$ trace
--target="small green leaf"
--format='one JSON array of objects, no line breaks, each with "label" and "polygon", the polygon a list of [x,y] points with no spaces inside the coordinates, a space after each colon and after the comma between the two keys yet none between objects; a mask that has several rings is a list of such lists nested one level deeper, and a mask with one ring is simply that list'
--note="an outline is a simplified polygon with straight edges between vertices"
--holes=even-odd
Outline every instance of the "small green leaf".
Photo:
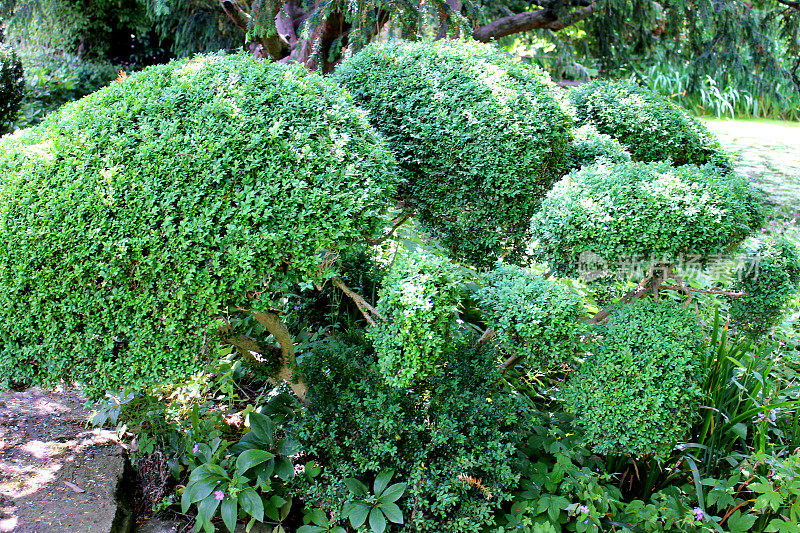
[{"label": "small green leaf", "polygon": [[236,461],[236,468],[239,473],[242,474],[246,472],[251,468],[271,459],[275,457],[272,453],[263,450],[249,449],[240,454]]},{"label": "small green leaf", "polygon": [[393,475],[393,470],[389,469],[383,470],[377,475],[373,485],[375,495],[379,496],[388,485]]},{"label": "small green leaf", "polygon": [[370,510],[368,505],[363,503],[358,502],[354,504],[349,513],[348,517],[353,528],[357,529],[363,525],[366,520]]},{"label": "small green leaf", "polygon": [[232,498],[227,498],[221,502],[221,514],[223,521],[229,532],[233,533],[235,528],[238,511],[238,503],[236,499]]},{"label": "small green leaf", "polygon": [[320,526],[312,525],[304,525],[297,528],[297,533],[324,533],[326,528]]},{"label": "small green leaf", "polygon": [[350,492],[354,494],[357,497],[362,497],[366,496],[368,492],[368,488],[360,481],[354,478],[345,478],[344,482]]},{"label": "small green leaf", "polygon": [[190,496],[188,490],[185,488],[181,498],[181,509],[183,514],[187,513],[191,505]]},{"label": "small green leaf", "polygon": [[740,511],[736,510],[733,514],[731,514],[727,522],[727,525],[731,533],[742,533],[749,532],[757,517],[753,515],[742,515]]},{"label": "small green leaf", "polygon": [[291,461],[284,457],[277,457],[275,465],[275,472],[278,477],[286,481],[293,477],[294,473],[294,467]]},{"label": "small green leaf", "polygon": [[262,414],[255,412],[251,412],[248,417],[251,430],[260,440],[271,446],[273,446],[274,424],[270,418]]},{"label": "small green leaf", "polygon": [[382,533],[385,531],[387,523],[385,517],[382,512],[378,507],[373,507],[369,514],[369,522],[370,526],[374,533]]},{"label": "small green leaf", "polygon": [[316,508],[310,512],[310,517],[313,523],[319,526],[325,527],[329,527],[329,521],[327,515],[322,509]]},{"label": "small green leaf", "polygon": [[186,489],[188,493],[190,503],[194,503],[202,500],[211,494],[215,490],[218,485],[217,481],[209,479],[201,479],[193,483],[190,482]]},{"label": "small green leaf", "polygon": [[315,465],[313,461],[309,461],[305,466],[305,474],[312,478],[316,477],[320,474],[322,470],[322,466]]},{"label": "small green leaf", "polygon": [[252,488],[247,488],[238,494],[238,500],[243,510],[259,522],[263,522],[264,516],[264,506],[261,498]]},{"label": "small green leaf", "polygon": [[220,503],[214,496],[209,496],[198,503],[197,507],[198,509],[198,519],[203,522],[209,522],[214,516]]},{"label": "small green leaf", "polygon": [[380,503],[389,503],[396,502],[404,493],[406,489],[406,483],[398,483],[391,485],[384,490],[379,499]]},{"label": "small green leaf", "polygon": [[402,512],[399,507],[394,503],[381,503],[379,507],[389,521],[395,523],[399,524],[403,524],[403,516]]}]

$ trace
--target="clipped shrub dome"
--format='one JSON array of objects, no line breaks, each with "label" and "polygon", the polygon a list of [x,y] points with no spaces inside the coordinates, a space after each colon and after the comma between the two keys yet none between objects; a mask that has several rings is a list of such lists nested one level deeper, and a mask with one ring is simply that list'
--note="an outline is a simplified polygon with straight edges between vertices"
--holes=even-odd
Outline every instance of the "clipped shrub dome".
[{"label": "clipped shrub dome", "polygon": [[729,159],[712,133],[698,120],[660,94],[645,87],[619,81],[603,81],[597,80],[570,91],[570,99],[576,110],[579,125],[591,124],[601,133],[609,135],[620,141],[630,151],[635,161],[662,161],[671,160],[675,165],[712,163],[726,170],[732,170]]},{"label": "clipped shrub dome", "polygon": [[603,261],[611,269],[629,261],[653,258],[660,260],[701,259],[728,251],[731,245],[743,241],[760,222],[763,215],[758,198],[745,179],[732,174],[723,174],[716,167],[688,165],[674,168],[667,163],[600,163],[571,173],[556,185],[543,202],[541,210],[532,219],[532,233],[539,238],[532,252],[560,275],[579,276],[581,263],[587,255]]},{"label": "clipped shrub dome", "polygon": [[334,72],[334,79],[349,89],[358,103],[369,111],[372,124],[385,135],[400,164],[404,181],[401,194],[425,227],[445,244],[455,258],[490,267],[498,256],[517,257],[529,235],[528,221],[546,192],[561,175],[563,153],[570,139],[571,120],[559,91],[543,71],[518,62],[493,47],[473,42],[447,40],[436,42],[372,44],[346,61]]},{"label": "clipped shrub dome", "polygon": [[376,309],[386,318],[387,322],[378,321],[375,326],[367,331],[368,337],[372,340],[380,369],[388,383],[402,387],[410,385],[415,379],[425,378],[436,371],[445,357],[452,349],[451,336],[463,290],[464,276],[458,266],[441,257],[420,255],[414,255],[399,258],[384,279]]},{"label": "clipped shrub dome", "polygon": [[585,325],[586,312],[578,295],[571,292],[568,288],[529,269],[513,265],[500,265],[483,275],[476,296],[488,324],[494,329],[505,348],[512,356],[526,359],[534,369],[545,370],[569,361],[578,349],[578,338]]},{"label": "clipped shrub dome", "polygon": [[22,62],[13,49],[6,45],[0,44],[0,135],[11,131],[12,123],[19,111],[25,88]]},{"label": "clipped shrub dome", "polygon": [[268,310],[285,290],[298,284],[307,287],[325,275],[327,255],[373,236],[382,225],[381,213],[396,181],[394,159],[359,109],[332,83],[301,68],[260,62],[246,55],[210,55],[149,68],[62,109],[36,128],[5,139],[0,146],[0,381],[0,385],[62,378],[84,382],[94,391],[165,381],[199,367],[202,357],[213,350],[222,315],[235,309]]},{"label": "clipped shrub dome", "polygon": [[697,315],[671,300],[647,300],[636,300],[616,310],[601,327],[601,335],[586,361],[570,378],[564,391],[567,410],[576,416],[576,423],[585,429],[587,442],[599,453],[630,454],[638,458],[650,453],[664,457],[672,450],[672,446],[688,432],[701,395],[700,385],[705,377],[701,375],[701,363],[708,346]]}]

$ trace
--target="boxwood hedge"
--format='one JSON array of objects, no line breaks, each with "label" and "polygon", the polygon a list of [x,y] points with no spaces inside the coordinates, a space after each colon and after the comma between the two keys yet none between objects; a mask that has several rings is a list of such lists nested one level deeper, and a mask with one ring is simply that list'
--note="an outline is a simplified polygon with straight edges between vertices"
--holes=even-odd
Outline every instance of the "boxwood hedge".
[{"label": "boxwood hedge", "polygon": [[324,276],[329,254],[375,235],[382,226],[382,212],[396,182],[394,158],[360,112],[332,82],[295,66],[273,65],[242,54],[201,56],[148,69],[67,106],[34,129],[6,139],[0,145],[0,363],[0,385],[64,378],[87,383],[91,391],[163,381],[193,368],[212,349],[219,320],[238,309],[265,310],[280,303],[279,294],[297,284],[307,287]]}]

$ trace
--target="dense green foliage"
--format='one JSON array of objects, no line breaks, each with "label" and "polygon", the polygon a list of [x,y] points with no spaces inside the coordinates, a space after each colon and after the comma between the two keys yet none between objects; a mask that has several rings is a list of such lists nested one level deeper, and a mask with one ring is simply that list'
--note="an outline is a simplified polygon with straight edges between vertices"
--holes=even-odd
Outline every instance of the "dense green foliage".
[{"label": "dense green foliage", "polygon": [[744,263],[738,272],[733,288],[744,291],[744,297],[734,300],[731,305],[730,314],[732,320],[741,328],[753,334],[763,335],[769,332],[784,316],[787,310],[787,303],[789,295],[797,290],[800,279],[800,253],[796,244],[782,236],[776,236],[753,244],[749,249]]},{"label": "dense green foliage", "polygon": [[342,89],[300,68],[259,62],[246,55],[213,55],[151,68],[65,107],[40,126],[3,141],[1,148],[0,281],[0,372],[3,384],[64,378],[81,380],[94,391],[171,379],[198,365],[198,355],[208,355],[222,316],[239,308],[257,311],[280,305],[279,296],[299,284],[307,288],[330,274],[330,254],[372,237],[382,225],[381,215],[395,179],[393,157],[370,128],[363,113],[348,102]]},{"label": "dense green foliage", "polygon": [[299,417],[288,430],[298,439],[304,452],[317,460],[323,469],[321,475],[300,488],[303,500],[316,502],[324,509],[341,516],[340,507],[350,499],[341,480],[354,477],[369,485],[381,469],[391,468],[407,485],[407,496],[398,502],[405,518],[404,531],[460,533],[477,530],[493,521],[493,510],[508,498],[519,477],[512,469],[513,447],[526,427],[528,415],[519,400],[498,388],[494,350],[478,343],[475,335],[461,332],[462,337],[456,336],[451,355],[443,365],[443,373],[412,388],[403,389],[389,386],[376,370],[376,360],[361,348],[333,340],[320,345],[304,364],[303,371],[312,385]]},{"label": "dense green foliage", "polygon": [[701,122],[656,92],[634,84],[622,82],[595,81],[570,91],[570,99],[576,110],[579,124],[593,124],[599,132],[609,135],[618,140],[628,149],[636,161],[670,161],[675,165],[712,163],[724,169],[731,169],[730,164],[719,143]]},{"label": "dense green foliage", "polygon": [[559,364],[569,362],[579,347],[579,338],[586,312],[578,295],[559,283],[529,269],[511,265],[501,265],[482,276],[476,297],[487,322],[496,332],[505,349],[513,356],[527,359],[529,365],[540,370],[547,370]]},{"label": "dense green foliage", "polygon": [[532,220],[532,233],[538,237],[536,256],[561,275],[577,275],[587,254],[593,254],[613,269],[634,266],[634,262],[652,259],[663,261],[697,260],[729,251],[732,245],[742,241],[761,221],[762,215],[755,192],[744,179],[732,174],[724,174],[713,167],[688,165],[675,168],[666,163],[628,163],[608,164],[603,162],[569,174],[553,188]]},{"label": "dense green foliage", "polygon": [[464,276],[457,266],[440,257],[414,255],[398,258],[383,282],[383,287],[379,293],[377,309],[388,322],[379,321],[376,326],[368,330],[368,335],[374,344],[379,366],[388,382],[400,386],[407,386],[414,380],[435,372],[442,360],[450,351],[450,337],[457,315],[457,306],[462,297]]},{"label": "dense green foliage", "polygon": [[574,130],[574,137],[567,149],[565,155],[565,164],[566,172],[579,169],[583,166],[595,163],[600,157],[609,162],[620,162],[631,161],[631,155],[617,140],[608,135],[600,133],[589,123]]},{"label": "dense green foliage", "polygon": [[24,90],[24,84],[22,63],[14,50],[5,45],[0,44],[0,135],[8,132],[11,128],[11,124],[14,120],[19,110]]},{"label": "dense green foliage", "polygon": [[583,366],[571,375],[564,393],[567,410],[575,415],[577,423],[585,429],[587,442],[600,453],[627,454],[639,457],[652,453],[665,458],[677,441],[685,437],[695,416],[704,376],[699,373],[707,344],[704,333],[698,326],[699,317],[671,300],[637,300],[616,310],[601,328],[600,336]]},{"label": "dense green foliage", "polygon": [[545,193],[560,175],[562,156],[569,140],[570,119],[561,102],[562,97],[545,73],[513,60],[493,47],[464,41],[442,41],[437,43],[430,42],[371,45],[342,64],[334,74],[334,79],[349,89],[357,102],[369,111],[372,124],[385,135],[403,172],[402,196],[408,207],[414,209],[421,223],[439,239],[454,257],[479,265],[489,266],[499,256],[517,257],[530,235],[528,222]]}]

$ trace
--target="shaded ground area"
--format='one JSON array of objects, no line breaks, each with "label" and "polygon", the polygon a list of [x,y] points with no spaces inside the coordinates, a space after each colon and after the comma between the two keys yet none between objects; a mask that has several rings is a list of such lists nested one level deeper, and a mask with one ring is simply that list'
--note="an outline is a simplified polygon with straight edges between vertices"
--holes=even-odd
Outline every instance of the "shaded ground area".
[{"label": "shaded ground area", "polygon": [[776,216],[790,219],[797,218],[800,213],[800,124],[791,122],[744,120],[703,120],[709,129],[718,136],[723,146],[733,154],[736,169],[752,182],[776,208]]},{"label": "shaded ground area", "polygon": [[84,400],[75,388],[46,391],[34,388],[23,392],[0,392],[0,532],[29,533],[107,533],[113,529],[124,532],[125,526],[120,521],[115,494],[125,466],[125,459],[112,431],[86,429],[87,410],[83,408]]}]

